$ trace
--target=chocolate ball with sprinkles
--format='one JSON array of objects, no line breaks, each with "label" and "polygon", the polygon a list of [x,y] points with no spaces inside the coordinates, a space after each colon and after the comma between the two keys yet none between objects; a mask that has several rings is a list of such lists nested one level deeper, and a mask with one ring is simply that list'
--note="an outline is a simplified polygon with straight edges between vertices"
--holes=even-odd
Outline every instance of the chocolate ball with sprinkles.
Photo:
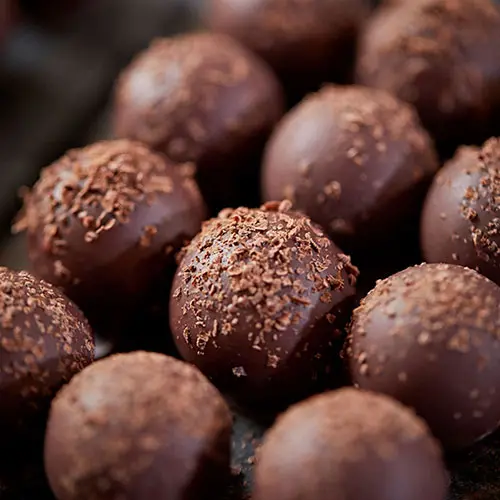
[{"label": "chocolate ball with sprinkles", "polygon": [[145,145],[127,140],[100,142],[84,148],[70,151],[63,157],[42,171],[40,178],[31,191],[26,194],[24,215],[16,226],[17,230],[27,229],[29,257],[36,274],[63,289],[84,311],[104,337],[119,328],[129,314],[141,307],[161,288],[167,290],[175,269],[175,252],[199,231],[205,212],[203,201],[195,183],[191,177],[189,165],[177,166],[163,156],[152,152]]},{"label": "chocolate ball with sprinkles", "polygon": [[51,486],[58,500],[103,500],[116,499],[139,500],[210,500],[222,498],[230,473],[230,444],[232,416],[222,396],[195,367],[170,357],[154,353],[135,352],[127,354],[120,354],[98,361],[76,377],[58,394],[51,407],[45,442],[45,468]]},{"label": "chocolate ball with sprinkles", "polygon": [[2,440],[0,448],[0,469],[4,472],[12,463],[27,462],[26,452],[33,460],[41,449],[45,423],[51,400],[62,385],[94,360],[94,342],[91,328],[80,310],[56,288],[46,282],[38,280],[28,273],[14,271],[1,267],[0,272],[0,425],[2,431]]},{"label": "chocolate ball with sprinkles", "polygon": [[435,178],[425,203],[421,223],[421,238],[424,257],[427,262],[439,262],[454,263],[475,269],[498,284],[500,283],[500,139],[492,138],[486,142],[482,148],[470,147],[463,147],[458,150],[454,158],[448,162]]},{"label": "chocolate ball with sprinkles", "polygon": [[196,163],[197,179],[205,199],[214,213],[221,209],[246,204],[252,206],[259,202],[258,178],[260,154],[270,132],[283,113],[283,91],[276,77],[264,62],[236,41],[223,35],[207,33],[194,33],[158,40],[135,59],[123,73],[117,83],[114,110],[114,129],[117,136],[139,140],[164,153],[174,161]]},{"label": "chocolate ball with sprinkles", "polygon": [[265,200],[287,198],[293,201],[295,207],[303,211],[313,220],[326,229],[336,243],[361,259],[367,258],[366,245],[370,246],[372,255],[379,241],[384,254],[397,254],[400,245],[405,239],[401,235],[406,229],[410,217],[420,212],[420,205],[429,182],[439,165],[430,137],[422,127],[413,108],[383,91],[357,86],[328,86],[309,96],[283,118],[273,134],[267,147],[263,166],[262,185]]},{"label": "chocolate ball with sprinkles", "polygon": [[464,267],[446,264],[424,264],[405,270],[378,283],[354,312],[347,351],[353,380],[360,388],[384,393],[415,409],[428,423],[435,436],[448,448],[460,448],[470,445],[496,429],[500,421],[500,297],[500,287],[475,271]]},{"label": "chocolate ball with sprinkles", "polygon": [[444,153],[453,152],[457,145],[481,143],[492,134],[490,129],[500,109],[500,11],[492,0],[414,0],[389,2],[378,11],[368,23],[360,41],[356,81],[361,84],[387,90],[402,99],[415,105],[425,126],[436,139]]},{"label": "chocolate ball with sprinkles", "polygon": [[257,456],[253,500],[290,500],[305,499],[328,500],[332,499],[355,500],[445,500],[447,496],[448,478],[439,446],[430,433],[427,425],[409,409],[388,397],[347,388],[313,397],[294,406],[282,415],[268,432]]},{"label": "chocolate ball with sprinkles", "polygon": [[292,210],[289,202],[269,202],[259,209],[238,208],[225,210],[216,218],[205,223],[201,232],[185,249],[173,283],[170,307],[170,321],[176,344],[182,356],[197,366],[220,387],[244,403],[282,403],[308,393],[326,376],[331,384],[338,383],[333,372],[346,317],[351,311],[358,271],[351,262],[310,219]]}]

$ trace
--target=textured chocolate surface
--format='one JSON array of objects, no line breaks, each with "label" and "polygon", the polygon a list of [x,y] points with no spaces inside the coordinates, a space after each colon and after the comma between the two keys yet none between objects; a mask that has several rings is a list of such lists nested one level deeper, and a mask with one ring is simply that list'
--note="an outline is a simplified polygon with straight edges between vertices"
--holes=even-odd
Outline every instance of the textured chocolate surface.
[{"label": "textured chocolate surface", "polygon": [[125,498],[129,500],[216,499],[226,487],[229,474],[230,437],[232,418],[226,403],[217,391],[195,367],[160,354],[137,352],[118,355],[97,362],[79,375],[59,393],[52,405],[47,429],[45,453],[45,465],[50,484],[59,500],[97,500]]},{"label": "textured chocolate surface", "polygon": [[412,108],[383,91],[357,86],[326,86],[321,91],[308,97],[284,117],[276,129],[267,147],[264,160],[262,186],[265,200],[290,198],[297,209],[301,210],[326,229],[336,243],[350,251],[361,249],[361,258],[366,257],[366,243],[373,249],[380,241],[386,253],[391,251],[390,240],[394,242],[392,250],[397,249],[402,240],[400,232],[407,224],[409,217],[419,210],[425,187],[439,166],[431,139],[421,126],[418,117]]},{"label": "textured chocolate surface", "polygon": [[89,325],[80,310],[54,287],[36,279],[26,272],[16,272],[0,267],[0,427],[3,433],[0,450],[0,471],[4,471],[13,462],[28,454],[32,460],[36,457],[51,399],[59,388],[94,360],[94,341]]},{"label": "textured chocolate surface", "polygon": [[201,33],[184,35],[156,41],[146,51],[139,55],[123,73],[117,84],[114,111],[114,128],[117,135],[139,140],[164,153],[174,161],[196,163],[198,181],[209,206],[214,210],[247,203],[255,203],[258,198],[258,172],[256,159],[273,126],[283,113],[283,98],[281,86],[267,65],[238,43],[227,36]]},{"label": "textured chocolate surface", "polygon": [[445,165],[435,178],[424,207],[421,224],[421,238],[424,257],[427,262],[444,262],[458,264],[475,269],[495,282],[500,284],[500,154],[500,139],[489,139],[482,148],[463,147],[458,150],[456,156]]},{"label": "textured chocolate surface", "polygon": [[417,0],[392,2],[376,14],[368,24],[360,42],[357,77],[359,83],[387,90],[404,100],[414,104],[418,110],[425,127],[433,133],[441,145],[453,146],[481,142],[491,135],[489,128],[500,106],[500,11],[491,0]]},{"label": "textured chocolate surface", "polygon": [[354,312],[348,350],[353,380],[360,388],[385,393],[414,408],[428,423],[431,429],[447,448],[457,448],[469,445],[497,428],[500,417],[500,402],[498,395],[500,388],[500,288],[492,282],[470,269],[446,264],[424,264],[403,271],[378,283]]},{"label": "textured chocolate surface", "polygon": [[233,36],[268,62],[282,79],[286,89],[294,93],[315,90],[324,82],[343,80],[351,76],[356,49],[357,38],[361,27],[368,16],[370,2],[366,0],[211,0],[206,3],[205,23],[210,29]]},{"label": "textured chocolate surface", "polygon": [[177,166],[140,144],[125,140],[99,142],[82,149],[74,150],[42,171],[40,179],[25,198],[25,213],[17,226],[18,230],[27,229],[30,262],[37,275],[63,288],[68,295],[77,302],[99,328],[99,334],[107,335],[131,312],[147,301],[159,282],[164,287],[175,267],[174,254],[186,241],[197,233],[205,216],[204,205],[195,183],[191,178],[189,165]]},{"label": "textured chocolate surface", "polygon": [[[342,337],[342,329],[353,302],[357,270],[346,256],[306,217],[290,210],[290,204],[273,202],[258,209],[241,208],[222,212],[219,217],[205,223],[201,232],[185,250],[173,284],[170,306],[170,321],[176,344],[182,356],[199,367],[205,374],[240,400],[276,402],[298,397],[310,390],[326,371],[332,370],[332,362],[338,355],[338,345]],[[339,383],[332,372],[328,377]]]},{"label": "textured chocolate surface", "polygon": [[445,500],[448,483],[448,479],[439,447],[432,437],[426,425],[413,412],[387,397],[351,389],[343,389],[338,391],[323,394],[297,404],[281,416],[267,434],[257,456],[253,500],[295,500],[340,498],[344,500]]}]

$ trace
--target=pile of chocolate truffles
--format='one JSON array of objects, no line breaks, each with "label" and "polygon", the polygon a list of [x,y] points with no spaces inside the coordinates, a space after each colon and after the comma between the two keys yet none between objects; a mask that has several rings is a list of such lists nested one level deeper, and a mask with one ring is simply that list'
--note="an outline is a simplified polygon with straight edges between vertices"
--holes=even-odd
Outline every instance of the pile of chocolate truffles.
[{"label": "pile of chocolate truffles", "polygon": [[[0,268],[0,422],[4,431],[0,454],[0,479],[25,468],[28,454],[44,468],[57,500],[198,500],[223,498],[231,477],[232,410],[273,422],[257,454],[252,495],[257,500],[326,500],[334,497],[346,500],[446,500],[450,482],[443,454],[465,449],[497,429],[500,421],[500,140],[500,51],[500,11],[491,0],[387,0],[374,10],[363,0],[208,0],[204,19],[206,31],[157,40],[125,69],[115,84],[113,120],[114,138],[71,151],[41,171],[38,182],[24,192],[24,207],[13,228],[26,234],[32,274]],[[113,354],[94,363],[94,336],[110,340]]]}]

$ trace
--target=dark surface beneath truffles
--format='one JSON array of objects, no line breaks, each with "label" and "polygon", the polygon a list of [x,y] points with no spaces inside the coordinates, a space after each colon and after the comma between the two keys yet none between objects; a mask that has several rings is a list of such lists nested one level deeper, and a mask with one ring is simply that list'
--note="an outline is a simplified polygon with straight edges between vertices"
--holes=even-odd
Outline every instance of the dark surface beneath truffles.
[{"label": "dark surface beneath truffles", "polygon": [[492,138],[482,148],[468,147],[460,148],[454,158],[447,163],[436,176],[425,203],[421,223],[421,241],[424,258],[429,262],[444,262],[457,264],[474,269],[500,285],[500,139]]},{"label": "dark surface beneath truffles", "polygon": [[283,98],[281,86],[268,66],[238,43],[226,36],[204,33],[197,33],[156,41],[133,61],[117,82],[114,110],[114,128],[117,136],[140,140],[178,162],[195,162],[197,169],[197,179],[205,199],[213,213],[223,208],[241,206],[254,206],[258,201],[259,155],[272,128],[283,113]]},{"label": "dark surface beneath truffles", "polygon": [[354,312],[350,334],[348,351],[353,382],[363,389],[385,393],[414,408],[425,419],[436,436],[450,449],[465,447],[495,430],[500,420],[500,401],[498,397],[500,390],[500,288],[473,270],[445,264],[424,264],[403,271],[378,283]]},{"label": "dark surface beneath truffles", "polygon": [[276,402],[298,398],[326,376],[334,384],[340,381],[332,363],[338,355],[339,344],[342,340],[342,329],[353,303],[357,270],[325,234],[306,217],[290,210],[289,202],[267,204],[260,209],[243,208],[221,212],[220,216],[205,223],[202,231],[185,250],[173,284],[170,308],[170,321],[176,344],[182,356],[196,365],[218,384],[240,400]]}]

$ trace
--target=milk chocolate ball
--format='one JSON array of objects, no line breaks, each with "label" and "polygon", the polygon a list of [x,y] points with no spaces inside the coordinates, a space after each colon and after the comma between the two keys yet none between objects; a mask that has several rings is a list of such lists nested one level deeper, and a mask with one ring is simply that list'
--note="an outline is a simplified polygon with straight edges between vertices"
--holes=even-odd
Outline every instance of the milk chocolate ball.
[{"label": "milk chocolate ball", "polygon": [[118,355],[99,361],[84,371],[60,392],[52,404],[45,442],[45,465],[50,484],[58,500],[103,500],[123,498],[130,500],[169,500],[173,499],[196,500],[221,498],[229,475],[229,458],[232,417],[226,404],[218,392],[196,368],[175,359],[160,354],[137,352]]},{"label": "milk chocolate ball", "polygon": [[197,169],[197,178],[204,196],[212,210],[248,203],[253,204],[258,201],[258,168],[260,152],[271,130],[283,113],[283,98],[281,86],[268,66],[237,42],[226,36],[206,33],[183,35],[156,41],[133,61],[120,77],[116,89],[114,115],[114,128],[117,136],[140,140],[178,162],[195,162]]},{"label": "milk chocolate ball", "polygon": [[444,264],[424,264],[403,271],[378,283],[354,312],[351,327],[349,353],[352,378],[360,388],[384,393],[415,409],[428,423],[435,436],[448,448],[458,448],[468,446],[496,429],[500,419],[500,287],[474,271],[460,266]]},{"label": "milk chocolate ball", "polygon": [[425,424],[410,410],[387,397],[349,388],[316,396],[298,404],[282,415],[267,434],[257,457],[254,500],[288,500],[305,499],[328,500],[335,498],[346,500],[445,500],[448,481],[440,450]]},{"label": "milk chocolate ball", "polygon": [[183,244],[197,233],[205,216],[204,205],[196,185],[188,173],[162,156],[152,152],[144,145],[126,140],[100,142],[85,148],[70,151],[62,158],[43,170],[39,180],[25,198],[25,214],[17,228],[27,230],[30,261],[36,274],[63,289],[87,314],[102,335],[109,335],[111,330],[118,329],[128,318],[129,314],[148,303],[159,287],[166,288],[175,268],[174,254]]},{"label": "milk chocolate ball", "polygon": [[[291,200],[296,208],[304,212],[327,231],[335,242],[362,259],[367,258],[366,245],[370,247],[372,255],[378,246],[383,248],[383,253],[397,254],[400,245],[406,241],[400,234],[410,228],[409,219],[418,214],[427,185],[439,166],[431,139],[422,127],[413,108],[383,91],[357,86],[326,86],[321,91],[308,97],[284,117],[277,127],[268,144],[264,160],[262,183],[265,200],[287,198]],[[417,221],[414,232],[417,237]]]},{"label": "milk chocolate ball", "polygon": [[268,204],[259,209],[242,208],[221,212],[218,217],[205,223],[201,232],[185,249],[173,285],[170,306],[170,322],[176,344],[182,356],[197,366],[210,378],[240,401],[276,404],[294,399],[313,390],[323,377],[334,380],[337,373],[332,373],[342,336],[342,329],[352,307],[357,271],[350,261],[327,237],[324,232],[304,216],[291,210],[288,202]]},{"label": "milk chocolate ball", "polygon": [[357,82],[389,91],[400,98],[415,105],[425,126],[437,139],[440,146],[449,151],[460,144],[479,143],[491,135],[490,129],[500,108],[500,10],[491,0],[416,0],[392,2],[381,8],[369,23],[361,38],[357,68]]},{"label": "milk chocolate ball", "polygon": [[427,262],[444,262],[458,264],[475,269],[500,285],[500,139],[494,138],[486,142],[482,148],[470,147],[461,147],[454,158],[448,162],[435,178],[424,207],[421,224],[421,237],[424,256]]}]

